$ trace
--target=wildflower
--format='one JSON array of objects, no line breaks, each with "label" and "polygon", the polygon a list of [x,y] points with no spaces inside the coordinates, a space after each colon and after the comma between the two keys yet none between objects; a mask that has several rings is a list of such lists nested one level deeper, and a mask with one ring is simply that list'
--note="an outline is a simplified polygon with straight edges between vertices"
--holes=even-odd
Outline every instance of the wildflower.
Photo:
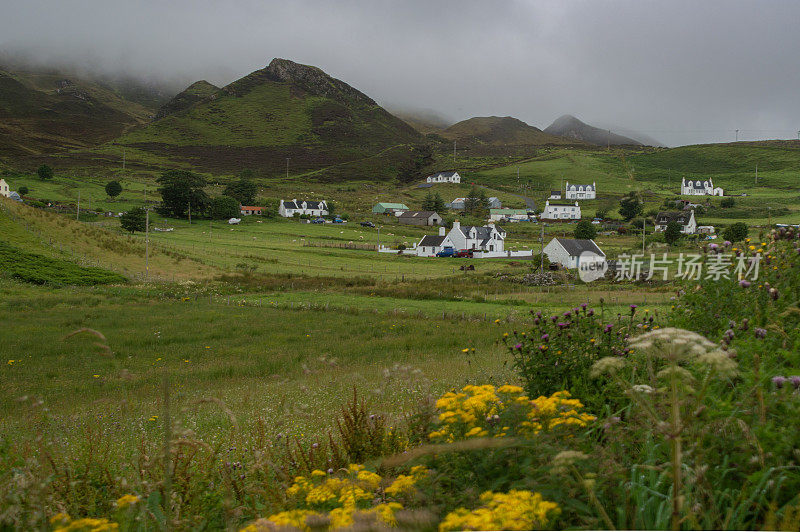
[{"label": "wildflower", "polygon": [[518,350],[521,350],[522,348],[522,344],[518,343],[519,344],[516,344],[514,348]]},{"label": "wildflower", "polygon": [[597,377],[604,374],[608,374],[612,375],[614,374],[624,367],[625,363],[624,359],[617,357],[605,357],[595,362],[592,368],[590,374],[593,377]]},{"label": "wildflower", "polygon": [[780,376],[773,376],[771,380],[774,385],[775,385],[777,389],[781,389],[783,387],[784,383],[788,380],[786,377]]},{"label": "wildflower", "polygon": [[500,319],[496,319],[494,322],[495,324],[499,324],[501,321]]},{"label": "wildflower", "polygon": [[631,314],[632,316],[635,312],[638,306],[634,304],[631,304],[630,307]]},{"label": "wildflower", "polygon": [[739,283],[741,287],[746,288],[750,287],[752,283],[744,279],[741,279]]},{"label": "wildflower", "polygon": [[116,504],[118,508],[122,509],[134,504],[138,503],[140,501],[140,497],[132,494],[127,494],[117,499]]},{"label": "wildflower", "polygon": [[763,339],[766,338],[767,333],[766,329],[760,328],[755,328],[754,331],[755,337],[759,339]]},{"label": "wildflower", "polygon": [[545,342],[547,342],[549,339],[549,334],[544,334],[541,336],[541,340]]},{"label": "wildflower", "polygon": [[582,452],[578,451],[566,450],[567,451],[562,451],[555,455],[552,460],[553,472],[559,474],[563,474],[567,472],[567,468],[573,465],[578,461],[587,459],[590,457]]},{"label": "wildflower", "polygon": [[644,384],[637,384],[632,386],[632,390],[635,392],[643,394],[651,394],[655,391],[654,390],[651,386]]},{"label": "wildflower", "polygon": [[93,378],[99,378],[100,375],[98,374],[93,374]]},{"label": "wildflower", "polygon": [[560,508],[556,503],[544,500],[540,493],[518,490],[512,490],[507,493],[495,493],[488,491],[481,495],[482,507],[471,511],[464,508],[459,508],[449,513],[439,525],[439,532],[454,530],[523,530],[544,529],[560,512]]},{"label": "wildflower", "polygon": [[469,348],[464,348],[463,350],[462,348],[462,353],[467,353],[469,352]]}]

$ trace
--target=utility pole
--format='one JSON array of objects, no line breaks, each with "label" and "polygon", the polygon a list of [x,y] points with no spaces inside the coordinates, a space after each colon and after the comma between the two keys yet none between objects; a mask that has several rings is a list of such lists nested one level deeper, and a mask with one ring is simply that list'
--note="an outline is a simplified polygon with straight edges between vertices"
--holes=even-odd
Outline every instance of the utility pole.
[{"label": "utility pole", "polygon": [[645,235],[646,219],[643,218],[642,237],[642,254],[644,257],[645,251]]},{"label": "utility pole", "polygon": [[126,166],[126,148],[123,148],[123,160],[122,169],[124,173]]},{"label": "utility pole", "polygon": [[544,258],[543,251],[544,227],[544,223],[541,219],[541,217],[540,216],[539,222],[541,226],[540,247],[540,270],[543,274],[543,262]]},{"label": "utility pole", "polygon": [[191,202],[189,202],[188,207],[188,221],[190,225],[191,223]]},{"label": "utility pole", "polygon": [[755,170],[755,183],[757,186],[758,182],[758,167],[756,163]]},{"label": "utility pole", "polygon": [[146,235],[145,242],[146,246],[145,263],[145,281],[147,282],[149,278],[149,208],[146,207]]},{"label": "utility pole", "polygon": [[76,221],[79,221],[80,202],[80,189],[78,192],[77,206],[76,211]]},{"label": "utility pole", "polygon": [[289,162],[290,158],[287,157],[286,160],[286,177],[288,181],[289,169]]},{"label": "utility pole", "polygon": [[607,150],[610,150],[610,138],[611,132],[610,128],[607,132]]},{"label": "utility pole", "polygon": [[144,202],[146,206],[147,200],[147,192],[146,183],[144,186]]},{"label": "utility pole", "polygon": [[380,253],[380,227],[378,224],[377,229],[377,252]]},{"label": "utility pole", "polygon": [[454,140],[453,156],[454,160],[454,166],[455,168],[456,160],[456,141]]},{"label": "utility pole", "polygon": [[739,129],[736,129],[735,131],[736,135],[735,140],[736,138],[736,142],[738,142],[738,139]]},{"label": "utility pole", "polygon": [[521,167],[517,166],[517,177],[518,187],[521,191],[520,182],[520,168]]}]

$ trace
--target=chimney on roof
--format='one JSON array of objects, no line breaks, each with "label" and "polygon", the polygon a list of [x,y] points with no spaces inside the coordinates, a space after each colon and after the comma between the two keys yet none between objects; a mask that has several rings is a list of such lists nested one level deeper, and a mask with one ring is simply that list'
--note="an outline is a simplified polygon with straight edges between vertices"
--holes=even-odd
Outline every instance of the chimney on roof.
[{"label": "chimney on roof", "polygon": [[456,220],[455,220],[452,225],[452,229],[460,229],[460,221]]},{"label": "chimney on roof", "polygon": [[446,229],[444,226],[440,226],[439,229],[439,236],[445,236],[446,234]]}]

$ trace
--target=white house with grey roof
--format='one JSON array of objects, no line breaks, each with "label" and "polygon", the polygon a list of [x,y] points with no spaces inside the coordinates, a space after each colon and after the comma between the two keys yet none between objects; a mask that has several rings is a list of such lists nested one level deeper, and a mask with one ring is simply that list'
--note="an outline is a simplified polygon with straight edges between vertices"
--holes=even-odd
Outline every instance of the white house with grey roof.
[{"label": "white house with grey roof", "polygon": [[655,232],[662,232],[666,230],[670,222],[677,222],[681,227],[681,233],[688,234],[694,234],[697,230],[697,224],[694,213],[694,210],[685,210],[683,211],[673,211],[675,212],[663,211],[658,213],[655,219]]},{"label": "white house with grey roof", "polygon": [[570,203],[553,202],[546,200],[544,211],[540,214],[540,219],[544,221],[576,221],[581,219],[581,210],[577,200],[574,204]]},{"label": "white house with grey roof", "polygon": [[720,187],[714,187],[712,178],[704,180],[688,180],[683,177],[681,185],[681,195],[689,195],[698,196],[702,195],[719,196],[723,196],[725,191]]},{"label": "white house with grey roof", "polygon": [[445,228],[441,227],[438,236],[426,235],[416,246],[418,256],[433,256],[445,248],[450,247],[457,251],[462,250],[470,250],[497,253],[504,253],[505,230],[497,227],[491,222],[485,226],[461,226],[460,221],[455,221],[450,231],[445,234]]},{"label": "white house with grey roof", "polygon": [[571,184],[567,181],[565,189],[565,195],[567,200],[585,200],[596,199],[596,183],[588,184]]},{"label": "white house with grey roof", "polygon": [[279,207],[279,214],[283,217],[292,217],[296,214],[300,215],[319,216],[323,216],[328,214],[328,208],[325,201],[303,201],[294,199],[290,201],[286,201],[281,199]]},{"label": "white house with grey roof", "polygon": [[6,181],[4,179],[0,178],[0,196],[9,197],[10,197],[10,192],[11,194],[10,188]]},{"label": "white house with grey roof", "polygon": [[455,171],[448,171],[446,172],[441,172],[427,176],[426,181],[428,183],[461,183],[461,176]]},{"label": "white house with grey roof", "polygon": [[582,263],[590,262],[597,263],[605,261],[606,255],[592,239],[580,239],[554,238],[544,247],[543,251],[551,263],[557,263],[568,269],[578,269]]}]

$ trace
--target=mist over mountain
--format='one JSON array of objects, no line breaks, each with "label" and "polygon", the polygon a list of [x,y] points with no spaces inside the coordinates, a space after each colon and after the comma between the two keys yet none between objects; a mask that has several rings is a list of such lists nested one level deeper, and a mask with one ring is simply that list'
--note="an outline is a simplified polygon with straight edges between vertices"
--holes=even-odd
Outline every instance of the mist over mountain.
[{"label": "mist over mountain", "polygon": [[587,124],[572,115],[562,115],[543,131],[550,134],[577,140],[600,146],[611,145],[644,145],[640,141],[614,133],[609,130],[602,129]]}]

